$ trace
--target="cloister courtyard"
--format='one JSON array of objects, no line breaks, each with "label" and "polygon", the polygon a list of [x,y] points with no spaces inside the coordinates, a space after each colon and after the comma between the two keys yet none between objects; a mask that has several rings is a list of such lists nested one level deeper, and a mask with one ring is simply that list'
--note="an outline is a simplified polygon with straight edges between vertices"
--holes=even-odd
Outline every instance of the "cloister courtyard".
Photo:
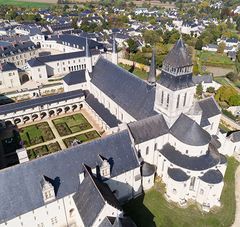
[{"label": "cloister courtyard", "polygon": [[59,151],[72,146],[75,144],[78,144],[99,138],[103,132],[96,119],[89,114],[89,112],[84,109],[80,110],[80,111],[50,118],[42,120],[43,121],[34,122],[17,127],[14,133],[10,136],[2,139],[2,144],[5,145],[5,153],[10,154],[14,153],[17,148],[24,146],[27,150],[29,159],[33,159],[52,153]]}]

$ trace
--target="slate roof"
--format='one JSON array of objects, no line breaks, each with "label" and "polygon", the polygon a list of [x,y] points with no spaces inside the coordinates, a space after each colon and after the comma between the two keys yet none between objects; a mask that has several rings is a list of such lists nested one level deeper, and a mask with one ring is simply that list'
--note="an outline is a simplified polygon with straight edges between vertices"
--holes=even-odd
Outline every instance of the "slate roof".
[{"label": "slate roof", "polygon": [[0,70],[3,72],[15,70],[17,70],[17,68],[15,64],[14,63],[6,62],[4,63],[2,63],[0,67]]},{"label": "slate roof", "polygon": [[207,152],[208,153],[199,157],[191,157],[183,154],[168,143],[159,151],[164,157],[165,157],[172,163],[176,165],[186,169],[198,171],[202,170],[206,170],[215,166],[220,163],[221,159],[220,154],[212,150],[212,149]]},{"label": "slate roof", "polygon": [[[28,61],[29,65],[33,67],[35,66],[44,65],[44,63],[52,62],[57,61],[61,61],[65,60],[78,58],[81,57],[85,57],[86,55],[85,51],[77,51],[79,52],[63,53],[64,54],[51,55],[38,57],[34,59],[32,59]],[[100,51],[98,50],[92,50],[91,53],[92,57],[94,55],[99,55],[100,53]]]},{"label": "slate roof", "polygon": [[111,217],[105,217],[101,223],[100,223],[99,227],[137,227],[133,221],[128,217],[119,218]]},{"label": "slate roof", "polygon": [[240,140],[240,131],[233,131],[235,132],[230,132],[228,135],[228,136],[232,142],[239,142]]},{"label": "slate roof", "polygon": [[204,176],[198,177],[203,181],[210,184],[217,184],[222,182],[223,181],[223,177],[222,173],[218,170],[211,170],[213,169],[209,170],[203,175]]},{"label": "slate roof", "polygon": [[221,114],[221,111],[218,105],[212,96],[210,97],[205,99],[198,102],[203,112],[202,115],[202,117],[200,125],[203,127],[205,126],[207,121],[209,120],[207,119],[215,116]]},{"label": "slate roof", "polygon": [[91,94],[88,94],[86,99],[85,100],[88,105],[99,115],[108,126],[112,128],[117,126],[122,122],[119,120],[102,104]]},{"label": "slate roof", "polygon": [[173,67],[178,67],[191,66],[192,64],[192,60],[182,39],[179,39],[171,50],[167,55],[163,62],[163,64],[169,65]]},{"label": "slate roof", "polygon": [[128,127],[134,139],[135,144],[139,144],[146,141],[153,139],[168,133],[169,129],[164,118],[161,114],[157,114],[157,115],[152,116],[139,121],[136,121],[128,124]]},{"label": "slate roof", "polygon": [[78,190],[73,196],[74,201],[84,224],[84,226],[93,226],[94,223],[99,214],[106,204],[107,203],[112,206],[118,209],[118,210],[122,210],[122,209],[119,202],[113,194],[108,185],[103,183],[86,170],[85,171],[86,176],[82,182],[79,186]]},{"label": "slate roof", "polygon": [[100,155],[108,159],[111,166],[111,178],[139,167],[139,163],[134,150],[128,131],[125,130],[118,133],[86,143],[52,154],[24,163],[7,168],[0,171],[0,198],[0,223],[9,220],[22,214],[33,210],[44,205],[40,183],[43,175],[53,180],[53,185],[56,191],[56,199],[62,198],[77,191],[79,184],[79,174],[83,172],[82,162],[94,169],[102,164],[102,160],[99,155]]},{"label": "slate roof", "polygon": [[154,110],[155,91],[155,87],[151,86],[147,83],[127,71],[105,59],[102,57],[100,57],[95,66],[93,70],[91,82],[103,92],[128,113],[132,116],[137,120],[138,120],[157,114]]},{"label": "slate roof", "polygon": [[150,176],[154,174],[156,170],[156,167],[155,166],[150,164],[146,162],[144,162],[141,167],[141,170],[142,176]]},{"label": "slate roof", "polygon": [[63,79],[64,82],[68,85],[73,85],[82,83],[86,82],[86,79],[85,70],[80,70],[78,71],[74,71],[67,74]]},{"label": "slate roof", "polygon": [[196,146],[202,146],[207,144],[211,141],[211,137],[209,133],[203,129],[193,120],[184,114],[181,114],[177,120],[175,122],[170,129],[170,133],[176,138],[182,142],[189,145]]},{"label": "slate roof", "polygon": [[168,168],[168,174],[173,180],[181,182],[184,181],[186,181],[191,177],[187,175],[184,171],[179,168]]},{"label": "slate roof", "polygon": [[38,98],[25,101],[16,103],[12,103],[0,106],[0,114],[6,114],[15,112],[23,110],[32,108],[43,105],[48,104],[55,102],[65,101],[66,100],[83,96],[85,95],[84,91],[80,89],[80,90],[71,91],[49,96],[43,97]]},{"label": "slate roof", "polygon": [[210,75],[204,75],[200,76],[193,76],[193,78],[192,78],[194,83],[197,84],[199,84],[203,82],[206,83],[212,83],[212,76]]}]

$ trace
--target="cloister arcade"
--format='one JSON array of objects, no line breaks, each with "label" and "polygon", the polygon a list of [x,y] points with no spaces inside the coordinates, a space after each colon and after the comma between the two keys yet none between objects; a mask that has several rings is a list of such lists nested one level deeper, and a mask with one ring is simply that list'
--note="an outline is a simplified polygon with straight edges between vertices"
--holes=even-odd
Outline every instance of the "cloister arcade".
[{"label": "cloister arcade", "polygon": [[79,102],[77,103],[67,104],[59,107],[53,108],[47,110],[37,111],[33,113],[29,114],[24,114],[23,110],[22,112],[21,110],[22,114],[15,117],[7,118],[5,120],[5,124],[8,125],[22,125],[28,123],[40,121],[46,119],[57,116],[67,114],[65,113],[70,113],[78,111],[82,109],[84,104],[82,103],[84,102]]}]

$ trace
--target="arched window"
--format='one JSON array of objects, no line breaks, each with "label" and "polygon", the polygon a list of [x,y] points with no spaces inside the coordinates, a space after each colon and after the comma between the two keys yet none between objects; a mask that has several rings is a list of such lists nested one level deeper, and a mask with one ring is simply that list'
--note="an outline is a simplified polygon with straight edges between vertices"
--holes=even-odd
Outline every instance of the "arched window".
[{"label": "arched window", "polygon": [[179,94],[177,98],[177,103],[176,108],[179,108],[180,96]]},{"label": "arched window", "polygon": [[187,93],[185,93],[184,98],[183,106],[185,106],[186,102]]},{"label": "arched window", "polygon": [[75,216],[74,215],[74,208],[72,208],[71,210],[70,208],[69,215],[71,217]]},{"label": "arched window", "polygon": [[200,194],[203,195],[204,194],[204,190],[202,189],[200,189]]}]

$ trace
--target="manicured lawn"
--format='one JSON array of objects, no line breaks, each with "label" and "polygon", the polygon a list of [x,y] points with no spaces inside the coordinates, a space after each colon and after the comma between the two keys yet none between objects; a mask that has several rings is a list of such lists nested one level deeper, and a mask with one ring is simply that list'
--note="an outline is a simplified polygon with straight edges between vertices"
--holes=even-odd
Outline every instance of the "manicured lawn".
[{"label": "manicured lawn", "polygon": [[219,83],[223,85],[229,85],[229,82],[225,79],[227,78],[221,77],[214,77],[214,80]]},{"label": "manicured lawn", "polygon": [[7,5],[12,5],[22,7],[39,8],[47,8],[51,6],[52,4],[53,3],[39,2],[34,2],[28,1],[30,2],[25,1],[24,3],[24,1],[10,0],[0,0],[0,5],[6,4]]},{"label": "manicured lawn", "polygon": [[[143,70],[141,70],[135,67],[134,71],[132,73],[142,79],[146,80],[148,76],[148,72],[147,72]],[[123,68],[128,71],[130,70],[131,66],[125,65],[120,63],[119,66]]]},{"label": "manicured lawn", "polygon": [[90,129],[93,127],[90,124],[82,114],[78,113],[73,115],[60,118],[53,120],[53,122],[60,136],[64,136]]},{"label": "manicured lawn", "polygon": [[64,139],[63,141],[67,147],[71,147],[72,143],[75,140],[77,140],[81,143],[95,139],[100,137],[100,136],[97,131],[93,130],[94,131],[91,131],[81,134],[71,137]]},{"label": "manicured lawn", "polygon": [[219,126],[221,132],[225,133],[231,131],[231,129],[230,129],[226,126],[224,124],[220,123]]},{"label": "manicured lawn", "polygon": [[32,146],[43,142],[49,141],[55,138],[47,122],[44,122],[40,123],[22,128],[19,129],[19,131],[21,139],[26,147]]},{"label": "manicured lawn", "polygon": [[36,158],[39,157],[52,153],[56,152],[60,150],[61,150],[61,149],[58,143],[56,141],[55,143],[51,143],[47,145],[40,146],[32,149],[27,150],[29,159],[31,160]]},{"label": "manicured lawn", "polygon": [[234,220],[235,211],[236,207],[235,200],[235,172],[237,167],[239,163],[232,157],[228,159],[228,165],[225,176],[225,182],[221,200],[223,207],[217,209],[209,213],[204,213],[200,212],[196,205],[192,205],[186,209],[178,207],[172,203],[168,203],[164,198],[162,193],[156,190],[157,186],[149,191],[143,196],[138,197],[138,198],[127,203],[124,207],[125,212],[134,220],[138,227],[150,227],[154,226],[169,227],[216,227],[223,226],[230,227]]},{"label": "manicured lawn", "polygon": [[202,65],[215,66],[230,68],[234,66],[234,62],[225,54],[221,54],[213,52],[207,51],[199,51],[197,55],[199,57],[202,64]]}]

